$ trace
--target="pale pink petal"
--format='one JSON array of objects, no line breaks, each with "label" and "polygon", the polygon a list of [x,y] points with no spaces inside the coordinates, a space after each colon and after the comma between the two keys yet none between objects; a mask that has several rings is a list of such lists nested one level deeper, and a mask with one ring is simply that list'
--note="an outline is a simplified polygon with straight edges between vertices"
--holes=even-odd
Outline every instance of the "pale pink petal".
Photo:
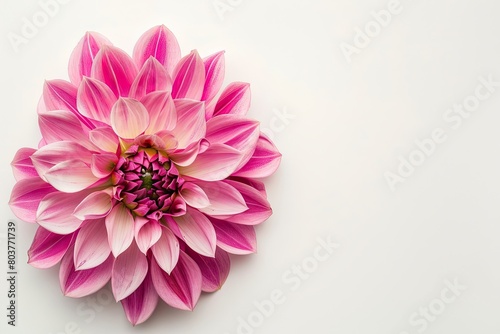
[{"label": "pale pink petal", "polygon": [[221,87],[223,83],[225,72],[225,66],[224,51],[220,51],[203,59],[205,68],[205,73],[206,79],[203,94],[201,100],[206,101],[211,100],[217,94]]},{"label": "pale pink petal", "polygon": [[187,250],[187,254],[196,262],[200,269],[202,274],[202,291],[207,292],[214,292],[220,289],[225,282],[229,274],[230,268],[230,259],[228,254],[224,250],[217,248],[214,258],[203,256],[189,249]]},{"label": "pale pink petal", "polygon": [[43,90],[43,96],[44,108],[39,111],[62,110],[67,110],[73,113],[87,129],[92,129],[96,127],[84,116],[80,114],[77,108],[77,87],[67,81],[61,80],[49,80],[51,81],[46,81]]},{"label": "pale pink petal", "polygon": [[61,289],[65,296],[76,298],[84,297],[96,292],[106,285],[111,276],[111,270],[113,262],[112,256],[109,256],[107,260],[100,265],[94,268],[83,270],[76,270],[74,264],[74,258],[73,260],[74,250],[72,246],[66,253],[61,262],[59,277]]},{"label": "pale pink petal", "polygon": [[176,64],[177,64],[181,56],[179,45],[173,33],[163,25],[161,25],[153,28],[144,33],[140,38],[134,48],[133,55],[134,60],[138,68],[141,68],[146,61],[152,56],[158,60],[167,70],[169,74],[172,74]]},{"label": "pale pink petal", "polygon": [[198,154],[206,150],[210,144],[206,139],[200,139],[199,141],[192,143],[184,149],[179,149],[169,150],[168,153],[169,158],[178,166],[187,166],[193,163],[196,158]]},{"label": "pale pink petal", "polygon": [[154,258],[151,259],[151,273],[152,279],[155,289],[160,297],[170,306],[183,310],[193,310],[197,303],[201,293],[202,277],[200,269],[196,263],[188,255],[181,251],[179,256],[179,260],[171,274],[168,274],[159,266]]},{"label": "pale pink petal", "polygon": [[93,192],[86,197],[75,209],[73,215],[81,220],[101,218],[104,217],[111,211],[113,202],[110,189],[105,190]]},{"label": "pale pink petal", "polygon": [[195,182],[203,191],[206,195],[210,203],[208,206],[198,209],[199,211],[211,216],[225,216],[238,214],[248,210],[248,208],[243,197],[237,189],[227,183],[220,181],[211,182],[195,181]]},{"label": "pale pink petal", "polygon": [[44,175],[47,181],[55,188],[60,191],[68,193],[75,193],[87,188],[100,180],[93,174],[89,165],[80,160],[76,159],[74,160],[70,160],[59,163],[48,170]]},{"label": "pale pink petal", "polygon": [[238,82],[233,82],[226,87],[219,98],[217,103],[215,107],[214,115],[228,114],[245,115],[250,107],[251,97],[250,86],[248,83]]},{"label": "pale pink petal", "polygon": [[255,230],[253,226],[249,225],[245,225],[235,224],[211,218],[212,223],[216,232],[217,238],[217,246],[230,253],[240,255],[255,253],[257,245]]},{"label": "pale pink petal", "polygon": [[42,227],[38,227],[34,237],[33,242],[28,252],[28,263],[34,267],[42,269],[49,268],[60,262],[67,250],[74,241],[75,234],[64,235],[60,235],[47,231]]},{"label": "pale pink petal", "polygon": [[228,218],[224,218],[225,221],[246,225],[256,225],[263,222],[272,215],[272,210],[269,203],[264,195],[258,190],[246,184],[231,180],[226,180],[225,182],[236,188],[242,195],[249,209],[243,213],[232,216]]},{"label": "pale pink petal", "polygon": [[99,80],[105,83],[112,90],[116,97],[127,97],[131,86],[137,74],[137,69],[133,61],[127,53],[116,47],[108,45],[103,45],[95,58],[92,66],[91,77]]},{"label": "pale pink petal", "polygon": [[122,253],[115,259],[112,270],[111,282],[113,294],[117,302],[125,298],[134,292],[144,280],[148,271],[148,262],[146,256],[140,251],[135,242],[131,242],[133,243]]},{"label": "pale pink petal", "polygon": [[119,138],[110,127],[100,127],[102,128],[97,128],[89,132],[89,137],[93,144],[97,147],[106,152],[116,153],[119,145]]},{"label": "pale pink petal", "polygon": [[177,140],[179,149],[185,148],[194,142],[198,141],[206,135],[206,126],[204,106],[203,102],[185,99],[180,99],[178,100],[174,100],[177,113],[177,122],[176,126],[172,131],[172,133]]},{"label": "pale pink petal", "polygon": [[93,154],[91,162],[91,168],[93,175],[99,178],[104,178],[110,175],[114,170],[118,161],[117,155],[113,153],[103,153],[99,154]]},{"label": "pale pink petal", "polygon": [[78,85],[81,81],[83,76],[90,76],[92,64],[96,56],[102,45],[107,44],[111,44],[105,37],[95,32],[87,32],[72,52],[69,63],[68,70],[70,79],[73,84]]},{"label": "pale pink petal", "polygon": [[108,241],[106,228],[104,219],[97,219],[95,220],[89,220],[85,221],[78,233],[75,244],[74,255],[74,264],[76,270],[84,270],[97,267],[97,266],[102,264],[109,256],[111,252]]},{"label": "pale pink petal", "polygon": [[[140,217],[136,217],[135,230],[135,239],[137,244],[139,248],[142,253],[146,254],[149,249],[160,239],[162,232],[162,228],[159,222],[155,220],[151,220]],[[145,221],[145,223],[138,223],[138,219]]]},{"label": "pale pink petal", "polygon": [[15,179],[18,181],[25,178],[37,177],[38,174],[32,163],[31,159],[31,155],[33,155],[37,150],[30,148],[20,148],[16,153],[11,163],[11,165]]},{"label": "pale pink petal", "polygon": [[158,92],[153,92],[145,96],[141,99],[141,102],[149,112],[149,125],[145,132],[147,134],[153,134],[165,130],[169,131],[175,128],[177,121],[177,114],[173,100],[169,92],[165,91],[156,91]]},{"label": "pale pink petal", "polygon": [[178,168],[181,174],[202,180],[209,181],[223,180],[233,173],[240,163],[242,156],[239,151],[229,146],[222,144],[213,144],[203,153],[198,155],[194,162],[191,165],[184,167],[179,166]]},{"label": "pale pink petal", "polygon": [[246,164],[232,175],[236,176],[254,178],[262,178],[270,176],[276,171],[280,164],[281,159],[281,155],[277,148],[274,145],[265,135],[261,134],[257,143],[256,148],[252,156]]},{"label": "pale pink petal", "polygon": [[111,109],[117,99],[117,98],[111,89],[104,83],[96,79],[84,77],[78,89],[77,102],[78,109],[82,115],[100,122],[108,124],[110,123],[110,117]]},{"label": "pale pink petal", "polygon": [[66,193],[56,192],[46,195],[40,203],[37,212],[37,217],[36,222],[46,229],[54,233],[61,234],[69,234],[77,230],[82,225],[82,220],[74,216],[73,213],[75,209],[89,193],[89,191],[84,191],[77,193]]},{"label": "pale pink petal", "polygon": [[108,236],[108,241],[114,256],[116,257],[125,251],[131,244],[134,238],[134,219],[128,208],[127,208],[122,204],[117,204],[105,219]]},{"label": "pale pink petal", "polygon": [[205,67],[203,61],[196,50],[193,50],[190,54],[184,57],[180,60],[175,68],[173,76],[174,79],[172,89],[172,95],[174,99],[185,98],[197,100],[201,99],[203,93],[205,81]]},{"label": "pale pink petal", "polygon": [[157,305],[159,299],[151,278],[151,274],[148,272],[144,280],[138,288],[129,296],[121,300],[121,302],[127,318],[131,324],[135,326],[144,322],[151,316]]},{"label": "pale pink petal", "polygon": [[151,249],[157,263],[166,273],[170,274],[175,267],[178,261],[179,257],[180,248],[178,239],[170,229],[164,226],[162,228],[162,234],[159,240],[153,245]]},{"label": "pale pink petal", "polygon": [[163,138],[157,135],[149,135],[143,134],[145,135],[138,135],[133,142],[134,145],[138,145],[139,147],[148,148],[152,148],[158,151],[164,151],[166,150],[166,146],[164,140],[163,142]]},{"label": "pale pink petal", "polygon": [[172,87],[172,80],[164,66],[160,63],[154,57],[150,57],[144,64],[132,85],[130,91],[130,96],[138,100],[139,100],[146,95],[152,92],[159,91],[171,91]]},{"label": "pale pink petal", "polygon": [[134,99],[128,98],[120,98],[113,107],[111,113],[111,124],[113,129],[117,135],[125,139],[133,139],[144,132],[147,128],[149,124],[149,115],[147,110],[142,103]]},{"label": "pale pink petal", "polygon": [[210,206],[210,201],[207,195],[200,186],[192,182],[185,182],[182,186],[179,193],[183,198],[189,206],[196,208],[204,208]]},{"label": "pale pink petal", "polygon": [[[178,234],[177,236],[186,242],[187,245],[197,252],[202,255],[213,257],[215,252],[216,242],[216,235],[213,227],[209,219],[203,214],[197,210],[188,207],[185,215],[168,219],[169,226],[173,226],[173,232]],[[171,221],[172,219],[176,222],[175,223]]]},{"label": "pale pink petal", "polygon": [[47,195],[56,191],[52,186],[38,177],[34,177],[32,178],[22,179],[15,184],[12,190],[9,205],[14,214],[20,219],[26,222],[34,223],[36,220],[36,213],[42,199]]}]

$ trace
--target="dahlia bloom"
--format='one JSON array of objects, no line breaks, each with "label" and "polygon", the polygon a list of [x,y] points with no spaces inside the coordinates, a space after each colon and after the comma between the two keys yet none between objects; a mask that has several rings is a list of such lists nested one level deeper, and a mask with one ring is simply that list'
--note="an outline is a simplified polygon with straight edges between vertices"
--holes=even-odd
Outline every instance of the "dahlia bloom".
[{"label": "dahlia bloom", "polygon": [[59,279],[62,292],[69,297],[83,297],[98,291],[110,281],[114,298],[121,302],[128,320],[134,325],[144,322],[153,312],[160,298],[170,306],[187,311],[194,308],[202,291],[212,292],[220,288],[228,276],[230,265],[229,254],[248,254],[255,251],[256,241],[254,226],[266,220],[272,213],[261,178],[271,175],[278,167],[281,155],[271,141],[260,132],[258,122],[244,117],[250,106],[250,89],[247,83],[233,82],[219,94],[224,78],[224,52],[219,52],[202,59],[195,50],[182,58],[176,38],[165,26],[157,26],[144,33],[135,46],[132,57],[112,44],[103,36],[92,32],[85,34],[71,55],[69,63],[69,81],[59,80],[46,81],[38,108],[39,125],[42,136],[38,149],[20,148],[11,163],[16,181],[9,204],[19,219],[39,225],[28,253],[30,264],[38,268],[48,268],[60,263]]}]

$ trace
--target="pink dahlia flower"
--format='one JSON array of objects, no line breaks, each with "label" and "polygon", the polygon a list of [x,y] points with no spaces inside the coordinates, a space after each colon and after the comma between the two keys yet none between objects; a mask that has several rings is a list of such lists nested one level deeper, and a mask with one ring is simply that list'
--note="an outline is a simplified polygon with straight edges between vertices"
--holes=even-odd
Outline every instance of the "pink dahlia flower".
[{"label": "pink dahlia flower", "polygon": [[153,312],[160,298],[170,306],[185,310],[194,309],[202,291],[212,292],[220,288],[228,276],[230,264],[228,253],[247,254],[255,251],[256,241],[254,226],[266,220],[272,214],[263,183],[255,179],[269,176],[277,169],[281,156],[271,141],[260,132],[258,122],[244,117],[250,106],[250,89],[247,83],[233,82],[219,94],[224,78],[224,53],[220,52],[203,59],[195,50],[182,58],[176,38],[164,25],[147,30],[136,44],[132,57],[97,33],[87,33],[72,53],[69,64],[70,81],[54,80],[46,82],[38,109],[39,125],[43,137],[37,149],[21,148],[11,163],[17,182],[12,191],[10,205],[17,218],[39,225],[32,245],[28,252],[30,264],[38,268],[49,268],[60,262],[59,280],[63,294],[72,297],[82,297],[96,292],[110,281],[115,300],[121,301],[128,320],[134,325],[144,322]]}]

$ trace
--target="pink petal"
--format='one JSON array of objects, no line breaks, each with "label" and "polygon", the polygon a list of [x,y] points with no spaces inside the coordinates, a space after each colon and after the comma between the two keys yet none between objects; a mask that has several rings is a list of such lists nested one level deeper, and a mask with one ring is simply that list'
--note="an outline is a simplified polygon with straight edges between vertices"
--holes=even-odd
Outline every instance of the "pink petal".
[{"label": "pink petal", "polygon": [[206,195],[211,205],[203,208],[199,208],[199,211],[211,216],[225,216],[238,214],[248,210],[248,208],[243,197],[237,189],[230,185],[222,181],[209,182],[198,181],[194,182],[200,187]]},{"label": "pink petal", "polygon": [[130,90],[130,96],[139,100],[149,93],[157,91],[172,91],[172,81],[166,69],[154,57],[150,57],[143,65]]},{"label": "pink petal", "polygon": [[204,62],[206,78],[203,94],[201,100],[206,101],[211,100],[217,94],[221,87],[223,83],[225,72],[225,66],[224,51],[221,51],[207,57],[203,60]]},{"label": "pink petal", "polygon": [[28,263],[34,267],[42,269],[49,268],[60,262],[67,250],[74,241],[75,234],[63,235],[55,234],[46,230],[42,227],[38,227],[34,237],[33,242],[28,252]]},{"label": "pink petal", "polygon": [[227,253],[219,248],[217,248],[214,258],[202,256],[193,251],[188,250],[188,254],[198,265],[201,271],[202,277],[202,291],[207,292],[213,292],[219,290],[225,282],[229,274],[230,268],[230,259]]},{"label": "pink petal", "polygon": [[122,204],[117,204],[105,219],[108,236],[108,241],[114,256],[116,257],[125,251],[131,244],[134,238],[134,219],[128,208],[127,208]]},{"label": "pink petal", "polygon": [[79,231],[76,239],[74,253],[74,263],[76,270],[84,270],[94,268],[102,264],[109,256],[111,252],[108,241],[106,228],[104,219],[99,219],[95,220],[89,220],[85,222]]},{"label": "pink petal", "polygon": [[179,242],[177,238],[169,228],[162,226],[162,234],[159,240],[155,243],[151,249],[157,263],[164,272],[170,274],[175,267],[178,261],[179,257],[180,248],[179,247]]},{"label": "pink petal", "polygon": [[174,79],[172,89],[172,96],[174,99],[185,98],[197,100],[201,99],[203,93],[205,81],[205,67],[203,61],[196,50],[193,50],[190,54],[184,57],[180,60],[175,68],[173,76]]},{"label": "pink petal", "polygon": [[80,113],[86,117],[108,124],[110,123],[110,117],[111,109],[117,99],[117,98],[111,89],[104,83],[98,80],[87,77],[84,77],[78,89],[77,107]]},{"label": "pink petal", "polygon": [[56,191],[51,185],[42,180],[38,177],[34,177],[21,180],[16,183],[12,190],[9,205],[14,214],[20,219],[24,221],[34,223],[36,220],[36,213],[41,201],[46,195]]},{"label": "pink petal", "polygon": [[119,145],[119,139],[118,137],[111,128],[104,127],[100,128],[97,128],[89,132],[89,137],[93,144],[97,147],[106,152],[116,153]]},{"label": "pink petal", "polygon": [[158,92],[153,92],[145,96],[141,99],[141,102],[149,112],[149,126],[144,133],[148,134],[153,134],[165,130],[169,131],[175,128],[177,121],[177,114],[173,100],[169,92],[165,91],[156,91]]},{"label": "pink petal", "polygon": [[56,110],[67,110],[73,113],[80,121],[84,125],[89,129],[93,129],[95,126],[87,118],[80,114],[77,108],[77,88],[72,84],[63,80],[51,80],[45,82],[43,93],[43,100],[45,108],[45,111]]},{"label": "pink petal", "polygon": [[250,87],[249,83],[237,82],[233,82],[226,87],[219,98],[217,103],[215,107],[214,115],[228,114],[245,115],[250,107],[251,96]]},{"label": "pink petal", "polygon": [[118,161],[117,155],[113,153],[104,153],[100,154],[93,154],[91,162],[91,168],[93,175],[99,178],[104,178],[110,175],[114,170]]},{"label": "pink petal", "polygon": [[151,274],[148,272],[144,280],[138,288],[130,295],[121,301],[124,310],[127,318],[132,325],[140,324],[146,321],[151,316],[157,305],[159,299],[151,278]]},{"label": "pink petal", "polygon": [[182,250],[179,256],[179,260],[171,274],[168,274],[159,266],[154,258],[151,259],[151,273],[152,279],[155,289],[160,297],[170,306],[183,310],[193,310],[198,301],[201,293],[202,277],[200,269],[196,263],[187,255]]},{"label": "pink petal", "polygon": [[147,128],[149,124],[149,116],[148,112],[142,103],[134,99],[126,98],[120,98],[113,107],[111,113],[111,124],[113,129],[117,135],[125,139],[133,139],[144,132]]},{"label": "pink petal", "polygon": [[177,113],[177,122],[176,126],[173,130],[172,133],[177,140],[179,149],[185,148],[191,144],[198,141],[206,135],[206,123],[205,118],[204,103],[202,102],[184,99],[179,100],[174,100]]},{"label": "pink petal", "polygon": [[236,177],[232,176],[228,179],[246,184],[254,188],[260,192],[265,198],[267,198],[267,194],[266,190],[265,185],[262,181],[255,179],[251,179],[243,177]]},{"label": "pink petal", "polygon": [[59,274],[60,285],[63,292],[66,296],[76,298],[84,297],[96,292],[106,285],[111,276],[111,270],[113,262],[112,255],[100,265],[92,269],[80,270],[75,269],[73,256],[74,251],[72,246],[66,253],[61,262]]},{"label": "pink petal", "polygon": [[210,201],[207,195],[200,186],[192,182],[185,182],[182,187],[179,193],[189,206],[196,208],[202,208],[206,207],[210,205]]},{"label": "pink petal", "polygon": [[208,218],[197,210],[188,207],[185,215],[172,218],[175,222],[174,224],[171,219],[167,220],[173,231],[180,238],[185,241],[187,245],[200,254],[206,256],[213,257],[215,252],[216,242],[216,235],[213,226]]},{"label": "pink petal", "polygon": [[71,55],[68,68],[70,80],[75,85],[79,85],[83,76],[90,76],[92,65],[95,57],[103,44],[111,44],[105,37],[95,32],[87,32],[75,48]]},{"label": "pink petal", "polygon": [[153,28],[144,33],[140,38],[134,48],[133,55],[134,60],[138,68],[141,68],[146,61],[152,56],[158,60],[167,70],[170,75],[172,73],[181,56],[180,48],[176,39],[172,32],[163,25],[161,25]]},{"label": "pink petal", "polygon": [[230,253],[240,255],[255,253],[257,244],[254,226],[235,224],[211,218],[212,223],[216,232],[217,238],[217,246]]},{"label": "pink petal", "polygon": [[244,166],[232,175],[236,176],[254,178],[263,178],[271,175],[278,169],[281,159],[281,155],[274,145],[265,135],[261,134],[257,143],[256,148],[252,156]]},{"label": "pink petal", "polygon": [[115,259],[112,270],[111,281],[113,293],[116,301],[119,301],[127,297],[137,289],[144,280],[148,271],[148,262],[146,256],[142,253],[140,251],[134,241],[123,253],[122,253]]},{"label": "pink petal", "polygon": [[191,165],[184,167],[178,167],[180,173],[200,180],[211,181],[223,180],[233,173],[240,163],[242,156],[239,151],[229,146],[222,144],[213,144],[203,153],[199,154],[195,160]]},{"label": "pink petal", "polygon": [[87,188],[100,180],[92,172],[90,166],[80,160],[74,159],[76,160],[70,160],[59,163],[48,170],[44,175],[47,181],[55,188],[60,191],[68,193],[75,193]]},{"label": "pink petal", "polygon": [[77,230],[82,225],[82,220],[74,216],[73,213],[75,209],[90,192],[87,191],[76,193],[66,193],[56,192],[46,195],[40,203],[37,212],[37,217],[36,222],[46,229],[54,233],[61,234],[70,234]]},{"label": "pink petal", "polygon": [[[149,249],[159,240],[162,234],[162,228],[159,222],[155,220],[151,220],[140,217],[136,217],[135,230],[135,239],[138,246],[142,253],[146,254]],[[139,218],[145,222],[142,224],[138,224],[138,220]]]},{"label": "pink petal", "polygon": [[111,211],[112,207],[112,201],[111,190],[104,190],[100,191],[93,192],[86,197],[75,209],[73,215],[79,219],[83,220],[90,219],[95,219],[104,217]]},{"label": "pink petal", "polygon": [[170,151],[168,151],[168,155],[171,160],[178,166],[187,166],[191,164],[196,159],[197,155],[208,148],[209,143],[206,139],[202,139],[197,142],[192,143],[187,147],[183,149],[177,149]]},{"label": "pink petal", "polygon": [[228,218],[224,218],[225,221],[246,225],[256,225],[263,222],[272,215],[272,210],[269,203],[260,191],[246,184],[231,180],[226,180],[225,182],[236,188],[242,195],[249,209],[243,213],[232,216]]},{"label": "pink petal", "polygon": [[92,66],[91,77],[99,80],[105,83],[112,90],[116,97],[127,97],[131,86],[137,74],[137,69],[133,61],[130,56],[120,49],[109,45],[103,45],[95,58]]},{"label": "pink petal", "polygon": [[36,177],[38,176],[38,174],[32,163],[31,159],[31,155],[37,151],[31,148],[22,148],[17,151],[11,164],[14,176],[16,180],[19,180],[27,178]]}]

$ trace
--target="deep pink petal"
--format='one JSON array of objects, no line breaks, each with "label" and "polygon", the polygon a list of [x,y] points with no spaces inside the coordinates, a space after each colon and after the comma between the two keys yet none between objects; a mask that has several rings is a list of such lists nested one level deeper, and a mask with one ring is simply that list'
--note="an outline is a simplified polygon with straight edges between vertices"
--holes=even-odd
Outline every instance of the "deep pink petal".
[{"label": "deep pink petal", "polygon": [[192,143],[183,149],[179,149],[169,150],[168,153],[169,158],[178,166],[187,166],[193,163],[199,153],[206,150],[209,146],[209,142],[205,139],[200,139],[199,141]]},{"label": "deep pink petal", "polygon": [[105,219],[108,236],[108,241],[114,256],[116,257],[125,251],[131,244],[134,238],[134,219],[128,208],[121,204],[117,204]]},{"label": "deep pink petal", "polygon": [[172,91],[172,80],[163,65],[154,57],[150,57],[143,65],[130,90],[130,97],[140,100],[143,97],[149,93],[157,91]]},{"label": "deep pink petal", "polygon": [[75,85],[79,85],[83,76],[90,76],[93,62],[102,45],[107,44],[111,44],[105,37],[95,32],[87,32],[72,52],[69,63],[68,70],[71,82]]},{"label": "deep pink petal", "polygon": [[200,186],[192,182],[185,182],[182,187],[179,193],[189,206],[196,208],[204,208],[210,206],[210,201],[207,195]]},{"label": "deep pink petal", "polygon": [[75,209],[73,215],[78,218],[82,220],[91,219],[95,219],[104,217],[111,211],[113,200],[112,202],[111,189],[106,190],[91,192]]},{"label": "deep pink petal", "polygon": [[252,179],[243,177],[239,177],[231,176],[229,179],[246,184],[254,188],[260,192],[265,198],[267,198],[267,194],[266,190],[265,185],[262,181],[256,179]]},{"label": "deep pink petal", "polygon": [[78,89],[77,102],[78,109],[83,116],[108,124],[110,123],[110,117],[111,109],[117,99],[117,98],[111,89],[104,83],[96,79],[84,77]]},{"label": "deep pink petal", "polygon": [[[178,237],[185,241],[187,245],[200,254],[211,257],[214,256],[216,245],[216,235],[213,227],[209,219],[203,214],[197,210],[188,207],[185,215],[172,218],[175,222],[174,226],[171,220],[169,219],[170,226],[174,227],[173,231],[175,233],[179,233]],[[179,229],[176,231],[175,226]]]},{"label": "deep pink petal", "polygon": [[105,83],[112,90],[116,97],[121,96],[126,98],[129,94],[130,88],[137,74],[137,68],[130,56],[120,49],[109,45],[103,45],[94,60],[92,67],[91,76]]},{"label": "deep pink petal", "polygon": [[148,271],[148,262],[146,256],[140,251],[135,242],[132,242],[128,248],[115,259],[112,270],[111,283],[114,297],[117,302],[125,298],[134,292],[144,280]]},{"label": "deep pink petal", "polygon": [[38,176],[36,169],[35,169],[31,160],[31,156],[37,151],[31,148],[20,148],[16,153],[11,163],[11,165],[15,179],[18,181],[22,179],[34,177]]},{"label": "deep pink petal", "polygon": [[228,218],[224,218],[224,220],[238,224],[249,225],[256,225],[263,222],[272,215],[272,210],[269,203],[264,195],[258,190],[246,184],[231,180],[226,180],[225,182],[236,188],[242,195],[249,209],[243,213],[232,216]]},{"label": "deep pink petal", "polygon": [[9,205],[14,214],[20,219],[27,222],[34,223],[36,220],[36,213],[40,204],[40,203],[45,196],[56,191],[51,185],[42,180],[38,177],[34,177],[21,180],[16,183],[12,190]]},{"label": "deep pink petal", "polygon": [[34,237],[33,242],[28,252],[28,263],[34,267],[42,269],[49,268],[59,263],[68,249],[74,241],[75,234],[63,235],[58,235],[47,230],[42,227],[38,227]]},{"label": "deep pink petal", "polygon": [[152,279],[155,289],[160,297],[170,306],[183,310],[193,310],[197,303],[201,293],[202,277],[200,269],[194,260],[182,251],[180,251],[179,260],[171,274],[168,274],[159,266],[154,258],[151,259],[151,273]]},{"label": "deep pink petal", "polygon": [[93,175],[99,178],[104,178],[108,176],[113,172],[118,161],[117,155],[113,153],[104,153],[100,154],[93,154],[91,162],[91,168]]},{"label": "deep pink petal", "polygon": [[175,267],[178,261],[179,257],[180,248],[178,239],[168,227],[162,226],[162,234],[159,240],[155,243],[151,249],[157,263],[166,273],[170,274]]},{"label": "deep pink petal", "polygon": [[217,94],[221,87],[223,83],[225,72],[225,64],[224,51],[220,51],[203,59],[205,68],[205,75],[206,77],[203,94],[201,100],[206,101],[211,100]]},{"label": "deep pink petal", "polygon": [[141,103],[145,106],[149,114],[149,126],[144,133],[148,134],[153,134],[165,130],[169,131],[175,128],[177,121],[177,114],[173,100],[169,92],[165,91],[156,91],[158,92],[153,92],[145,96],[141,99]]},{"label": "deep pink petal", "polygon": [[250,107],[251,97],[250,86],[248,83],[238,82],[233,82],[226,87],[219,98],[215,107],[214,116],[225,114],[245,115]]},{"label": "deep pink petal", "polygon": [[192,164],[188,166],[178,168],[182,175],[185,175],[202,180],[209,181],[213,181],[222,180],[226,178],[234,172],[238,166],[242,158],[241,152],[229,146],[222,144],[213,144],[203,153],[199,154]]},{"label": "deep pink petal", "polygon": [[266,136],[261,134],[257,143],[256,148],[252,156],[246,164],[232,175],[236,176],[252,178],[263,178],[271,175],[278,169],[281,159],[281,154],[271,141]]},{"label": "deep pink petal", "polygon": [[209,182],[199,181],[194,182],[201,188],[208,199],[210,204],[207,206],[199,209],[199,211],[211,216],[225,216],[238,214],[248,210],[248,208],[243,197],[237,189],[229,184],[222,181]]},{"label": "deep pink petal", "polygon": [[144,280],[138,288],[130,295],[122,300],[121,301],[124,310],[128,320],[133,326],[143,323],[151,316],[157,305],[159,299],[151,278],[151,274],[148,272]]},{"label": "deep pink petal", "polygon": [[178,100],[174,100],[177,113],[177,122],[176,126],[173,130],[172,133],[177,140],[179,149],[185,148],[191,144],[198,141],[206,135],[206,126],[204,106],[203,102],[185,99],[180,99]]},{"label": "deep pink petal", "polygon": [[155,220],[146,219],[142,217],[137,217],[146,221],[146,224],[138,224],[136,217],[135,232],[135,239],[139,248],[142,253],[146,254],[149,249],[156,243],[157,243],[160,238],[162,234],[162,228],[159,222]]},{"label": "deep pink petal", "polygon": [[60,191],[68,193],[75,193],[87,188],[100,180],[93,174],[89,165],[80,160],[76,159],[74,160],[70,160],[59,163],[48,170],[44,175],[47,181],[55,188]]},{"label": "deep pink petal", "polygon": [[255,230],[253,226],[249,225],[234,224],[229,222],[211,218],[212,223],[216,232],[217,238],[217,246],[230,253],[240,255],[255,253],[257,245]]},{"label": "deep pink petal", "polygon": [[180,60],[175,68],[173,76],[174,79],[172,89],[172,95],[174,99],[185,98],[197,100],[201,99],[203,93],[205,81],[205,66],[201,58],[196,50],[193,50],[190,54],[184,57]]},{"label": "deep pink petal", "polygon": [[146,61],[152,56],[158,60],[167,70],[169,74],[172,74],[175,67],[181,57],[181,53],[178,42],[172,32],[163,25],[161,25],[153,28],[144,33],[140,38],[134,48],[133,55],[134,60],[138,68],[141,68]]},{"label": "deep pink petal", "polygon": [[120,98],[113,107],[111,113],[111,124],[113,129],[117,135],[125,139],[133,139],[144,132],[149,125],[149,116],[148,112],[142,103],[134,99],[128,98]]},{"label": "deep pink petal", "polygon": [[111,276],[111,270],[113,262],[112,256],[109,256],[107,260],[100,265],[94,268],[83,270],[76,270],[74,264],[74,250],[72,246],[66,253],[61,262],[59,277],[61,289],[66,296],[76,298],[84,297],[96,292],[106,285]]},{"label": "deep pink petal", "polygon": [[102,128],[97,128],[89,132],[89,137],[93,144],[97,147],[101,149],[102,151],[114,153],[117,151],[119,144],[119,138],[110,127],[100,127]]},{"label": "deep pink petal", "polygon": [[78,233],[75,244],[74,255],[74,263],[76,270],[83,270],[97,267],[103,263],[109,256],[111,252],[108,241],[106,228],[104,219],[99,219],[85,221]]},{"label": "deep pink petal", "polygon": [[200,269],[202,274],[202,291],[207,292],[213,292],[219,290],[225,282],[229,274],[230,268],[230,259],[228,254],[224,250],[217,248],[214,258],[203,256],[189,249],[187,250],[187,254],[196,262]]}]

